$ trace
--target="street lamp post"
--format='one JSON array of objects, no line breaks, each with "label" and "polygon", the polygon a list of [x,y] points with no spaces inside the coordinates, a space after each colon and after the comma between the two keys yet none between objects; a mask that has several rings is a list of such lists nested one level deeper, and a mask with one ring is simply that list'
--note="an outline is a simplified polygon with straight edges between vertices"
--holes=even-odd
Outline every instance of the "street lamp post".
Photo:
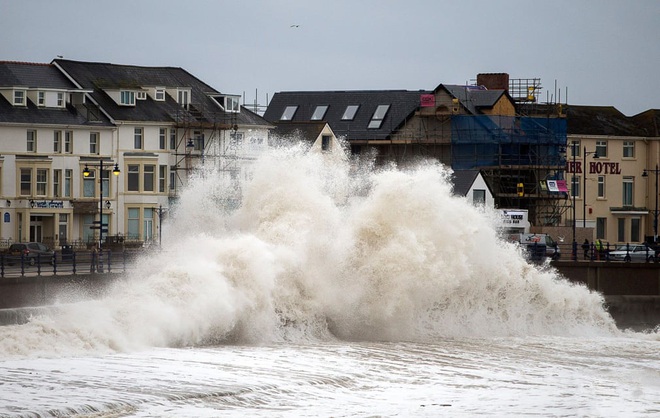
[{"label": "street lamp post", "polygon": [[584,150],[583,157],[583,196],[583,228],[586,228],[586,194],[587,196],[586,189],[586,176],[587,172],[586,159],[587,155],[593,154],[595,159],[599,158],[598,152],[596,151],[591,152],[587,152],[585,145]]},{"label": "street lamp post", "polygon": [[648,172],[652,172],[655,173],[655,199],[654,220],[653,226],[654,236],[654,243],[657,243],[658,239],[658,174],[660,170],[657,163],[655,169],[644,169],[643,174],[642,172],[642,177],[648,177]]},{"label": "street lamp post", "polygon": [[[99,244],[98,248],[100,257],[102,248],[103,240],[103,231],[107,232],[107,228],[105,231],[104,228],[108,225],[103,223],[103,177],[104,161],[100,157],[98,166],[99,168],[99,219],[97,223],[93,228],[99,230]],[[91,172],[87,164],[86,163],[82,176],[86,178],[90,176]],[[116,163],[112,172],[115,176],[119,176],[120,172],[118,165]],[[101,264],[99,258],[99,266]]]}]

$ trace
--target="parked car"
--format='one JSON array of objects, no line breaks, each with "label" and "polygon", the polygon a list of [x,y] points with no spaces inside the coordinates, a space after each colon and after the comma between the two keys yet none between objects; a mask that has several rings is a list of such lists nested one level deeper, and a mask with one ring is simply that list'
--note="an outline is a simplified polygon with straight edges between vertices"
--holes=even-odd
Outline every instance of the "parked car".
[{"label": "parked car", "polygon": [[614,250],[609,252],[609,259],[612,261],[635,262],[652,262],[657,260],[656,252],[650,247],[644,244],[624,244],[620,245],[617,245]]},{"label": "parked car", "polygon": [[44,244],[37,242],[26,242],[22,243],[15,243],[10,246],[5,253],[5,262],[10,265],[23,263],[27,265],[33,266],[38,263],[43,264],[53,264],[54,260],[54,251]]}]

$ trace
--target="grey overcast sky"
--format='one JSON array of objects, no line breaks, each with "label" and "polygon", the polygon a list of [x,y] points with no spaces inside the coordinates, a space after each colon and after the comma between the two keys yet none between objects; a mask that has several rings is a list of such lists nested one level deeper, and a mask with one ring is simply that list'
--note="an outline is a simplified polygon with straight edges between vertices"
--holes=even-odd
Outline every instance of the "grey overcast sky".
[{"label": "grey overcast sky", "polygon": [[472,82],[480,72],[507,72],[511,78],[540,78],[543,86],[541,100],[560,99],[571,104],[613,106],[629,116],[660,106],[660,1],[656,0],[451,0],[231,0],[115,0],[111,1],[53,0],[0,0],[0,60],[49,63],[59,55],[67,59],[137,65],[182,67],[221,92],[243,95],[249,105],[257,99],[261,105],[277,91],[385,89],[430,90],[438,85]]}]

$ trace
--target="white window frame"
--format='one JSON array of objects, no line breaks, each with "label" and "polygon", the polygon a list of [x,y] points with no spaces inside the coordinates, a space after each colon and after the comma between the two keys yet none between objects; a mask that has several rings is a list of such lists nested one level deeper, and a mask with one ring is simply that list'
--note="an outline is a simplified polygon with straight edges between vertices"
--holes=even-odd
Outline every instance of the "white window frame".
[{"label": "white window frame", "polygon": [[89,150],[90,154],[95,155],[99,155],[100,153],[100,146],[99,141],[100,133],[98,132],[90,132],[89,141]]},{"label": "white window frame", "polygon": [[126,90],[121,90],[120,93],[120,105],[129,106],[134,106],[135,104],[135,93],[134,91]]},{"label": "white window frame", "polygon": [[26,143],[26,150],[27,152],[36,153],[37,149],[37,131],[35,130],[29,129],[31,130],[27,130]]},{"label": "white window frame", "polygon": [[136,94],[136,100],[146,100],[147,98],[147,93],[144,91],[138,91]]},{"label": "white window frame", "polygon": [[166,95],[165,97],[166,90],[163,88],[156,88],[154,94],[154,100],[157,101],[165,101]]},{"label": "white window frame", "polygon": [[[623,154],[623,158],[634,158],[635,156],[635,142],[633,141],[623,141],[623,151],[622,149]],[[626,155],[626,154],[630,154],[631,155]]]},{"label": "white window frame", "polygon": [[26,104],[26,90],[18,89],[20,90],[14,90],[13,95],[13,104],[16,106],[25,106]]}]

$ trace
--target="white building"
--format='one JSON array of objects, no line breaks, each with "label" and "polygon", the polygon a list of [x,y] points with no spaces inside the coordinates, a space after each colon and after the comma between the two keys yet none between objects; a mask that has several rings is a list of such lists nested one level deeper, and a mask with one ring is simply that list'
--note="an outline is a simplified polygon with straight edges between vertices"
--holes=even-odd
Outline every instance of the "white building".
[{"label": "white building", "polygon": [[66,243],[93,243],[99,239],[98,221],[100,210],[108,231],[102,233],[114,239],[145,241],[154,239],[159,227],[158,215],[167,211],[179,188],[187,182],[189,173],[201,164],[214,164],[233,178],[240,178],[249,168],[249,161],[267,146],[269,125],[261,117],[239,105],[239,97],[220,93],[181,68],[167,67],[148,67],[56,60],[50,64],[0,63],[0,188],[3,217],[0,233],[4,242],[32,240],[58,245]]}]

